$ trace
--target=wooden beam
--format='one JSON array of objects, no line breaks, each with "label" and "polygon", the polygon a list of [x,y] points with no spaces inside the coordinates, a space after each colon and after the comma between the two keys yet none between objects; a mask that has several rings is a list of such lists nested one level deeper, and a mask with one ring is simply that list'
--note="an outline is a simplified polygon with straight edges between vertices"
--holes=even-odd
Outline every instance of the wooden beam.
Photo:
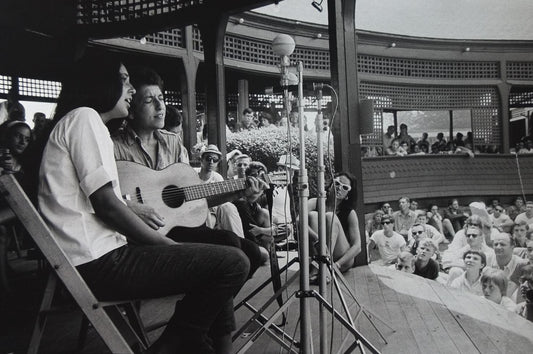
[{"label": "wooden beam", "polygon": [[223,160],[219,165],[220,173],[224,176],[226,173],[227,166],[225,162],[226,151],[226,103],[224,65],[223,50],[225,31],[229,16],[223,13],[206,16],[205,20],[199,25],[204,48],[206,99],[206,112],[208,128],[208,143],[217,145],[222,154]]},{"label": "wooden beam", "polygon": [[357,182],[357,193],[358,197],[354,209],[359,211],[359,226],[361,237],[361,251],[356,260],[357,265],[367,264],[366,245],[364,234],[365,228],[363,209],[363,191],[361,157],[360,134],[359,98],[357,64],[357,54],[355,28],[355,0],[328,0],[328,15],[332,86],[338,91],[338,115],[335,119],[334,134],[335,166],[337,171],[348,171],[355,175]]}]

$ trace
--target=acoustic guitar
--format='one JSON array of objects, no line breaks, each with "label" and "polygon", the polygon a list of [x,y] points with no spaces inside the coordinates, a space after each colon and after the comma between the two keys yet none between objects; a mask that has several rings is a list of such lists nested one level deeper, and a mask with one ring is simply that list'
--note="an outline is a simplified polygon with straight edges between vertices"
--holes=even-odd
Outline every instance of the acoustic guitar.
[{"label": "acoustic guitar", "polygon": [[[247,186],[245,178],[233,179],[212,183],[202,183],[196,171],[188,165],[183,163],[175,163],[162,170],[155,170],[137,163],[126,161],[116,161],[121,191],[125,199],[149,205],[157,211],[165,220],[165,226],[158,230],[165,235],[175,226],[196,227],[205,223],[209,211],[206,198],[222,194],[245,190]],[[262,178],[270,185],[286,185],[288,181],[286,172],[275,172],[268,174],[263,174]]]}]

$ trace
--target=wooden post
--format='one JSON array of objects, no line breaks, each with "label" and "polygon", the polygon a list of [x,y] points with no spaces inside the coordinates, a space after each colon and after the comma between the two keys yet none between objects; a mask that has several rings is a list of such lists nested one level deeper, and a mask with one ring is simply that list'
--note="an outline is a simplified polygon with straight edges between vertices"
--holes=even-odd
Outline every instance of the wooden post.
[{"label": "wooden post", "polygon": [[208,128],[208,140],[209,144],[214,144],[218,146],[222,154],[223,159],[219,165],[219,172],[224,176],[226,173],[227,166],[225,162],[225,157],[227,152],[226,145],[226,106],[225,83],[223,50],[224,40],[228,19],[228,15],[224,13],[214,13],[206,17],[206,21],[198,25],[201,33],[204,51],[206,98],[206,112]]},{"label": "wooden post", "polygon": [[500,120],[502,128],[501,134],[502,142],[502,153],[508,154],[510,151],[510,122],[509,101],[511,86],[508,84],[504,83],[498,85],[498,89],[500,97]]},{"label": "wooden post", "polygon": [[242,118],[242,113],[244,109],[249,107],[249,91],[248,80],[242,79],[238,81],[238,95],[237,118],[237,127],[241,126]]},{"label": "wooden post", "polygon": [[358,213],[361,244],[361,252],[356,258],[356,265],[367,264],[367,257],[365,233],[361,154],[360,134],[359,99],[357,64],[357,54],[355,28],[355,0],[328,0],[329,45],[331,56],[331,69],[332,85],[338,92],[339,105],[338,116],[335,120],[334,134],[335,166],[337,171],[348,171],[355,175],[357,182],[357,201],[355,207]]},{"label": "wooden post", "polygon": [[199,62],[193,55],[192,26],[188,26],[184,29],[185,37],[185,41],[187,52],[187,56],[182,58],[179,68],[180,74],[180,87],[182,99],[183,127],[184,144],[190,152],[192,147],[196,144],[196,78]]}]

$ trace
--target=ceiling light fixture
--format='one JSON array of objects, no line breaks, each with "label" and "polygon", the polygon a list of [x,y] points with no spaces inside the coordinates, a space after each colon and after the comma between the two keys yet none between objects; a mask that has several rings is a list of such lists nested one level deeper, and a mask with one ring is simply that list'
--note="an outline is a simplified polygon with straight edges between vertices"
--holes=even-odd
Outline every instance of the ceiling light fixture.
[{"label": "ceiling light fixture", "polygon": [[312,6],[317,10],[320,12],[324,11],[323,10],[322,5],[323,0],[319,0],[321,1],[319,2],[315,0],[312,2]]}]

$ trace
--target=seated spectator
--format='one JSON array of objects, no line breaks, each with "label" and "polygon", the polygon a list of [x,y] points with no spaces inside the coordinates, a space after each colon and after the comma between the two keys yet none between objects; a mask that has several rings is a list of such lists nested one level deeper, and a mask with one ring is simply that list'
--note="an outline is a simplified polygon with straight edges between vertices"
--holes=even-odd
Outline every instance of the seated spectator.
[{"label": "seated spectator", "polygon": [[465,142],[463,140],[464,135],[462,133],[458,132],[456,135],[455,140],[454,138],[453,142],[456,147],[463,147],[465,146]]},{"label": "seated spectator", "polygon": [[437,140],[432,144],[431,149],[432,153],[437,153],[437,154],[446,150],[447,141],[444,139],[444,134],[441,132],[437,134]]},{"label": "seated spectator", "polygon": [[400,147],[408,154],[412,154],[410,153],[412,152],[408,143],[404,141],[400,143]]},{"label": "seated spectator", "polygon": [[462,211],[459,205],[458,199],[455,198],[451,200],[448,208],[444,209],[443,218],[448,220],[452,225],[454,232],[458,232],[463,226],[465,220],[469,217],[468,213]]},{"label": "seated spectator", "polygon": [[465,266],[465,271],[458,277],[452,280],[449,286],[466,292],[472,293],[476,295],[483,296],[483,292],[481,284],[481,275],[486,265],[486,258],[484,252],[472,251],[468,251],[463,254],[463,259]]},{"label": "seated spectator", "polygon": [[[487,240],[492,240],[495,236],[499,234],[499,231],[492,227],[489,222],[487,218],[483,218],[478,215],[473,215],[468,218],[463,229],[456,233],[454,240],[449,244],[447,251],[454,251],[459,249],[467,245],[466,228],[472,227],[480,228],[484,244],[487,244]],[[489,242],[492,243],[492,241]]]},{"label": "seated spectator", "polygon": [[493,227],[502,232],[511,232],[511,228],[513,227],[514,223],[510,217],[504,213],[504,209],[501,205],[493,206],[492,214],[490,214],[490,218],[492,222]]},{"label": "seated spectator", "polygon": [[412,146],[416,145],[416,141],[408,134],[408,127],[405,123],[401,123],[403,124],[400,124],[400,132],[398,136],[399,141],[400,139],[400,144],[404,142],[407,143],[407,147],[406,151],[410,151]]},{"label": "seated spectator", "polygon": [[15,121],[8,121],[0,126],[0,173],[9,173],[22,172],[22,156],[31,140],[32,140],[31,129],[25,122],[13,120]]},{"label": "seated spectator", "polygon": [[395,262],[400,252],[404,250],[406,246],[406,242],[403,236],[393,230],[393,222],[391,218],[385,215],[382,219],[383,230],[379,230],[370,236],[369,249],[375,249],[377,246],[380,256],[382,265],[387,265]]},{"label": "seated spectator", "polygon": [[407,250],[409,250],[414,256],[416,253],[416,251],[418,247],[419,242],[423,239],[427,238],[428,236],[426,232],[425,226],[418,223],[415,223],[409,231],[408,237],[407,240]]},{"label": "seated spectator", "polygon": [[257,125],[255,121],[254,122],[254,117],[253,110],[249,108],[245,108],[242,113],[241,120],[240,124],[237,124],[237,129],[235,130],[239,132],[242,131],[257,129]]},{"label": "seated spectator", "polygon": [[523,222],[515,223],[512,229],[512,235],[515,243],[515,247],[519,248],[523,248],[527,247],[526,244],[528,240],[527,238],[527,234],[529,230],[529,226],[525,221],[521,221]]},{"label": "seated spectator", "polygon": [[399,204],[400,210],[393,213],[394,226],[394,230],[403,236],[406,242],[408,238],[409,230],[415,223],[416,219],[416,215],[414,211],[410,210],[410,199],[407,197],[403,197],[399,199]]},{"label": "seated spectator", "polygon": [[525,208],[524,200],[521,196],[517,196],[514,201],[513,205],[509,206],[506,210],[507,215],[514,221],[515,221],[517,215],[526,211],[526,206]]},{"label": "seated spectator", "polygon": [[486,208],[489,214],[492,214],[493,210],[498,206],[500,206],[500,202],[499,198],[495,198],[497,197],[493,198],[492,198],[489,200]]},{"label": "seated spectator", "polygon": [[393,139],[396,137],[396,129],[394,125],[390,125],[387,127],[387,131],[383,136],[383,146],[384,150],[388,149],[392,144]]},{"label": "seated spectator", "polygon": [[383,211],[384,215],[388,215],[388,216],[392,217],[393,211],[392,207],[391,207],[390,203],[386,202],[382,204],[381,209]]},{"label": "seated spectator", "polygon": [[[519,280],[524,272],[525,267],[530,266],[528,265],[533,265],[533,240],[527,240],[526,244],[526,248],[523,249],[521,256],[528,263],[522,263],[517,265],[515,272],[511,275],[510,280],[516,284],[520,285]],[[522,296],[519,289],[510,297],[517,303],[517,304],[526,300]]]},{"label": "seated spectator", "polygon": [[[276,242],[282,241],[287,242],[289,237],[294,245],[296,242],[293,238],[293,224],[296,220],[295,189],[293,183],[295,175],[300,168],[300,162],[296,157],[291,154],[284,154],[286,155],[281,155],[277,163],[279,173],[280,172],[285,172],[287,185],[279,186],[275,187],[272,198],[272,220],[277,230]],[[281,236],[284,236],[283,240],[279,240]]]},{"label": "seated spectator", "polygon": [[431,238],[437,245],[441,243],[447,243],[445,238],[443,234],[439,232],[436,228],[431,225],[430,226],[427,222],[428,218],[427,217],[427,213],[423,211],[419,211],[416,221],[416,222],[422,225],[423,225],[425,233],[427,234],[427,237]]},{"label": "seated spectator", "polygon": [[381,230],[383,229],[383,225],[381,223],[382,217],[384,216],[384,212],[381,210],[376,210],[373,214],[371,219],[367,222],[365,230],[366,231],[367,239],[371,235],[376,231]]},{"label": "seated spectator", "polygon": [[409,209],[415,212],[416,214],[419,210],[418,209],[418,202],[414,200],[411,200],[410,203]]},{"label": "seated spectator", "polygon": [[509,281],[507,288],[508,291],[507,296],[511,296],[518,287],[518,283],[511,281],[511,278],[516,280],[519,276],[515,273],[518,265],[527,263],[527,260],[523,259],[518,256],[513,254],[514,245],[514,241],[511,235],[507,233],[501,233],[493,239],[493,247],[496,257],[492,261],[492,263],[488,263],[489,267],[502,270],[504,274]]},{"label": "seated spectator", "polygon": [[[354,208],[357,199],[356,180],[354,176],[346,172],[339,172],[335,177],[327,189],[326,206],[326,235],[330,243],[332,260],[340,271],[344,272],[354,266],[355,257],[361,252],[361,239],[357,214]],[[318,240],[318,208],[317,199],[314,198],[309,200],[308,204],[309,216],[309,235],[310,243],[316,243]],[[332,213],[335,209],[336,213]]]},{"label": "seated spectator", "polygon": [[263,112],[262,111],[260,118],[260,123],[259,128],[270,129],[274,128],[275,130],[277,127],[272,121],[272,117],[269,113]]},{"label": "seated spectator", "polygon": [[246,176],[246,171],[249,166],[251,162],[251,158],[248,155],[244,154],[240,154],[235,157],[234,168],[233,178],[237,179],[238,178],[245,178]]},{"label": "seated spectator", "polygon": [[465,145],[463,146],[470,148],[468,149],[472,149],[473,145],[473,134],[470,130],[468,133],[467,131],[467,136],[465,140],[464,141]]},{"label": "seated spectator", "polygon": [[515,311],[516,305],[510,298],[506,296],[508,283],[508,280],[502,270],[490,268],[483,272],[481,278],[481,282],[483,294],[485,298],[498,304],[510,311]]},{"label": "seated spectator", "polygon": [[165,118],[164,129],[170,132],[172,132],[178,135],[183,142],[183,138],[182,123],[183,119],[181,114],[176,106],[166,105],[166,113]]},{"label": "seated spectator", "polygon": [[396,138],[392,140],[391,146],[386,149],[386,155],[391,156],[406,156],[408,153],[405,149],[400,146],[400,139]]},{"label": "seated spectator", "polygon": [[[450,240],[455,236],[455,232],[451,223],[449,219],[444,220],[441,214],[440,214],[438,205],[434,204],[430,206],[430,211],[427,212],[427,216],[428,224],[434,227],[444,236],[449,235]],[[450,241],[446,240],[442,242],[448,243]]]},{"label": "seated spectator", "polygon": [[[271,227],[269,212],[258,203],[258,199],[264,194],[261,192],[259,193],[250,195],[234,201],[233,202],[237,208],[241,219],[245,238],[256,243],[259,247],[261,252],[263,263],[269,259],[269,252],[274,243],[274,231]],[[266,167],[261,162],[254,161],[246,168],[245,177],[251,176],[256,178],[267,172]]]},{"label": "seated spectator", "polygon": [[524,267],[523,272],[519,279],[519,291],[522,299],[524,299],[523,301],[519,302],[514,311],[528,320],[533,321],[533,265],[528,265]]},{"label": "seated spectator", "polygon": [[418,246],[416,252],[415,269],[414,274],[429,279],[435,280],[439,275],[439,264],[432,258],[438,249],[437,245],[434,241],[429,238],[424,238],[419,241]]},{"label": "seated spectator", "polygon": [[422,134],[422,138],[417,142],[417,147],[418,145],[419,149],[425,153],[428,153],[430,149],[430,145],[428,139],[428,134],[429,133],[425,132]]},{"label": "seated spectator", "polygon": [[397,258],[396,264],[394,266],[396,270],[408,273],[413,273],[415,269],[415,259],[413,255],[409,252],[405,251],[401,251]]},{"label": "seated spectator", "polygon": [[412,150],[410,154],[413,155],[424,155],[428,152],[422,150],[418,145],[414,145]]},{"label": "seated spectator", "polygon": [[237,168],[235,164],[236,161],[238,156],[242,154],[238,149],[234,149],[226,154],[227,168],[227,178],[230,179],[235,177]]},{"label": "seated spectator", "polygon": [[[442,265],[444,270],[449,269],[450,278],[455,278],[459,273],[455,273],[453,277],[451,273],[452,272],[451,268],[458,268],[463,269],[465,268],[463,258],[464,252],[472,250],[479,251],[484,253],[487,260],[487,264],[493,264],[495,256],[494,250],[489,247],[485,244],[482,232],[479,227],[469,226],[465,229],[465,233],[467,240],[467,245],[459,249],[446,250],[442,256]],[[457,269],[453,270],[457,272]]]},{"label": "seated spectator", "polygon": [[527,201],[526,204],[526,211],[516,216],[515,221],[515,223],[518,223],[522,221],[526,222],[529,226],[530,229],[533,229],[533,201]]},{"label": "seated spectator", "polygon": [[[206,226],[213,229],[222,230],[226,230],[234,232],[239,237],[244,238],[244,234],[240,217],[238,212],[234,204],[230,202],[226,202],[212,207],[211,206],[209,215],[206,221]],[[197,171],[200,179],[205,183],[214,183],[224,181],[224,178],[217,172],[216,172],[218,164],[222,155],[217,146],[211,143],[201,155],[201,167]]]}]

